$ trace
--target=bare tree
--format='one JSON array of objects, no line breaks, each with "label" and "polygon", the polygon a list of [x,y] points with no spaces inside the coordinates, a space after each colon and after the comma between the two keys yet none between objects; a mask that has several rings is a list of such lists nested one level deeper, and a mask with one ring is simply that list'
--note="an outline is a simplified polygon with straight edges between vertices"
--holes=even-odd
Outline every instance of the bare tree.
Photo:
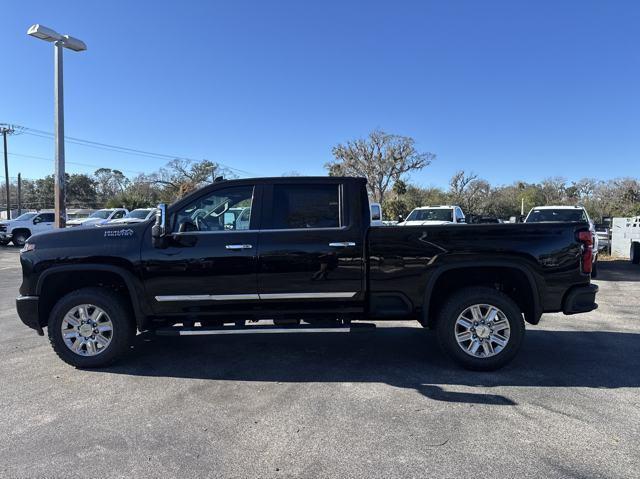
[{"label": "bare tree", "polygon": [[182,159],[175,159],[168,162],[166,166],[162,168],[152,175],[152,181],[157,184],[163,185],[165,190],[162,196],[168,201],[181,197],[191,191],[211,182],[218,176],[230,176],[230,172],[216,163],[208,160],[203,160],[198,162]]},{"label": "bare tree", "polygon": [[373,130],[366,139],[359,139],[335,146],[332,150],[334,160],[325,164],[326,168],[331,176],[358,176],[367,178],[369,193],[374,201],[383,203],[387,192],[392,188],[394,183],[398,181],[408,172],[419,170],[430,164],[435,158],[434,153],[419,153],[415,147],[415,141],[409,137],[390,134],[380,130]]},{"label": "bare tree", "polygon": [[491,186],[486,180],[478,178],[476,174],[472,173],[466,174],[464,170],[460,170],[450,179],[450,196],[452,203],[461,206],[465,213],[479,214],[487,209],[487,204],[491,191]]}]

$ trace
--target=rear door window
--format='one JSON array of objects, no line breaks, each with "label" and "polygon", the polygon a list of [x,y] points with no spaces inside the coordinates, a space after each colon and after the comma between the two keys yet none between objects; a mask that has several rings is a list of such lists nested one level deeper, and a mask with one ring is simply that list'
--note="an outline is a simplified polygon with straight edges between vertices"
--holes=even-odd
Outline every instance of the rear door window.
[{"label": "rear door window", "polygon": [[338,184],[297,184],[293,185],[273,185],[273,204],[270,223],[266,229],[302,229],[337,228],[341,226],[340,188]]}]

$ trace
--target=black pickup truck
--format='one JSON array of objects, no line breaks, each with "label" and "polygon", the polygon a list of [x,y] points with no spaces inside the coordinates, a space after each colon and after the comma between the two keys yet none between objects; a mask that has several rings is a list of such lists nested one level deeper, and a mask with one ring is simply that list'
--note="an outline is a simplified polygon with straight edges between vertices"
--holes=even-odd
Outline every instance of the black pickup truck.
[{"label": "black pickup truck", "polygon": [[42,335],[45,326],[54,351],[65,361],[77,367],[106,366],[129,349],[137,330],[179,335],[349,331],[376,326],[359,321],[413,320],[435,330],[443,350],[463,367],[486,371],[503,366],[515,356],[523,340],[525,322],[536,325],[544,312],[584,313],[595,309],[597,286],[590,284],[591,236],[587,223],[499,224],[372,227],[365,179],[340,177],[221,180],[194,192],[171,205],[160,205],[155,222],[68,229],[31,236],[20,255],[23,277],[16,309],[23,322]]}]

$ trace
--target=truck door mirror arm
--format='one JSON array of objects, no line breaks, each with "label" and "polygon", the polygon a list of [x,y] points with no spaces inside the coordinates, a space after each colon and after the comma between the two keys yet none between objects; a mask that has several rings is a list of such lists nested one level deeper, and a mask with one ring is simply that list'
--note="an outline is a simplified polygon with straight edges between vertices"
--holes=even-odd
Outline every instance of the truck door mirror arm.
[{"label": "truck door mirror arm", "polygon": [[152,228],[152,243],[153,247],[158,248],[166,248],[167,218],[167,205],[163,203],[158,205],[158,210],[156,214],[156,219],[155,223]]}]

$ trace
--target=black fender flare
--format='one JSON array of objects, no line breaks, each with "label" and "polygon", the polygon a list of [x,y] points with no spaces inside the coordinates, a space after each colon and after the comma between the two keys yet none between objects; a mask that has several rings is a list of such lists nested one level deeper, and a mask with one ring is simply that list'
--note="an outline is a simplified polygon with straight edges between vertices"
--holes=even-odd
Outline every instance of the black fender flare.
[{"label": "black fender flare", "polygon": [[530,318],[525,315],[525,319],[531,324],[538,324],[542,313],[542,303],[538,286],[533,274],[527,267],[519,262],[508,260],[497,260],[458,262],[440,266],[430,275],[425,288],[422,316],[421,322],[425,325],[431,323],[428,315],[432,300],[432,293],[435,285],[440,277],[446,272],[454,270],[484,267],[494,267],[512,269],[517,270],[524,274],[531,288],[533,303],[533,313]]},{"label": "black fender flare", "polygon": [[126,269],[118,266],[101,264],[83,263],[84,264],[64,265],[54,266],[43,271],[39,277],[36,286],[36,295],[40,296],[45,282],[48,277],[54,274],[61,273],[71,273],[81,271],[100,271],[109,272],[117,275],[122,278],[127,288],[134,313],[136,324],[139,330],[143,330],[148,309],[142,298],[145,298],[145,293],[143,285],[135,275]]}]

